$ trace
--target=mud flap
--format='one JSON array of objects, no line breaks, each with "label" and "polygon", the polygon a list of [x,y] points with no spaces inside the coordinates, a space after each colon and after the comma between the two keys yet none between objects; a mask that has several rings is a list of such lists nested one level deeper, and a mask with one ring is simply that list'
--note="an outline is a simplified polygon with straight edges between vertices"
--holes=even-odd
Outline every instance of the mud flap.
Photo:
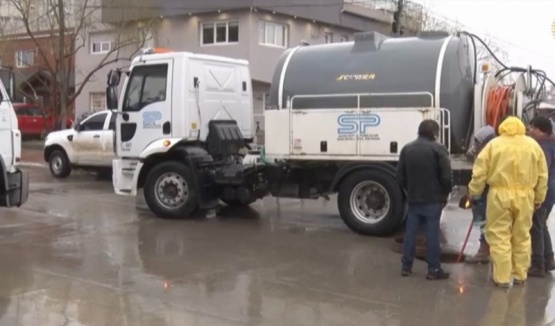
[{"label": "mud flap", "polygon": [[27,172],[18,170],[12,173],[8,173],[4,176],[6,181],[7,188],[3,191],[4,195],[0,197],[0,207],[19,207],[26,203],[28,198],[29,188],[29,177]]}]

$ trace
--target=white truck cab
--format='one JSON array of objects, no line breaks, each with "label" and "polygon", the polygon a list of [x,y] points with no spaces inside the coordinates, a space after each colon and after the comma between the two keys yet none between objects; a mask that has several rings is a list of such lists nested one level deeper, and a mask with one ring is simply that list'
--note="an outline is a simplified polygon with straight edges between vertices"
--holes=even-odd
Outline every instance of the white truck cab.
[{"label": "white truck cab", "polygon": [[[115,192],[120,195],[136,195],[138,189],[144,187],[147,205],[158,215],[165,217],[185,216],[198,208],[211,206],[220,195],[218,191],[210,192],[202,180],[225,160],[233,160],[238,151],[253,139],[254,131],[251,77],[247,61],[185,52],[172,52],[151,50],[133,60],[124,82],[119,102],[115,91],[122,73],[118,71],[111,71],[108,79],[107,100],[108,108],[117,113],[115,149],[117,158],[113,162],[113,181]],[[235,166],[240,170],[242,166],[239,161]]]},{"label": "white truck cab", "polygon": [[114,147],[115,114],[108,110],[104,110],[87,116],[83,121],[78,121],[74,124],[73,128],[49,133],[45,139],[44,158],[49,165],[51,173],[55,178],[64,178],[68,177],[73,169],[82,169],[102,172],[111,170],[113,158],[115,158]]},{"label": "white truck cab", "polygon": [[21,134],[18,128],[18,120],[10,100],[12,99],[14,90],[13,75],[10,69],[0,67],[0,86],[0,207],[18,207],[22,205],[28,200],[29,181],[27,172],[20,170],[17,166],[21,161]]}]

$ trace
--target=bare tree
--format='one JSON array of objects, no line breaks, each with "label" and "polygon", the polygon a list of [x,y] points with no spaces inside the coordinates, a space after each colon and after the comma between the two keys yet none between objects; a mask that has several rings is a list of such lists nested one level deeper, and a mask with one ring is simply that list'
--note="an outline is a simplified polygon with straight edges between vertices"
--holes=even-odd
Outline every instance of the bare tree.
[{"label": "bare tree", "polygon": [[[85,86],[100,69],[121,61],[128,61],[140,51],[148,40],[153,37],[151,31],[156,20],[125,22],[114,24],[106,24],[101,21],[101,7],[98,0],[75,0],[71,1],[57,0],[4,0],[14,7],[18,19],[11,25],[9,30],[5,27],[2,35],[4,45],[11,43],[12,49],[22,36],[29,38],[34,46],[33,62],[24,62],[30,60],[31,54],[27,59],[24,53],[16,56],[16,66],[27,66],[32,65],[40,74],[39,79],[43,86],[49,89],[50,98],[49,104],[54,116],[59,117],[62,122],[66,121],[68,108],[81,93]],[[107,48],[100,51],[102,56],[96,56],[94,64],[85,71],[78,70],[75,66],[75,56],[81,51],[88,51],[90,44],[90,34],[100,32],[110,35],[112,40]],[[27,94],[20,88],[18,93],[23,93],[32,99],[37,94]],[[61,128],[65,128],[65,123],[61,123]],[[76,83],[76,74],[80,81]]]}]

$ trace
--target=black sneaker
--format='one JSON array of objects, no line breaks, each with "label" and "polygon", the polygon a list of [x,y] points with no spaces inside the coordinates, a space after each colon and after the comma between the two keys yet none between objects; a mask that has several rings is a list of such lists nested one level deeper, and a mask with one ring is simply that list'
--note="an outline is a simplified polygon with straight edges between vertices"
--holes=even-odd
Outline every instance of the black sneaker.
[{"label": "black sneaker", "polygon": [[545,267],[537,267],[534,266],[530,267],[527,273],[529,277],[532,277],[543,278],[546,276],[546,272]]},{"label": "black sneaker", "polygon": [[434,271],[429,271],[425,278],[428,280],[445,280],[449,279],[450,275],[450,273],[446,272],[440,268]]}]

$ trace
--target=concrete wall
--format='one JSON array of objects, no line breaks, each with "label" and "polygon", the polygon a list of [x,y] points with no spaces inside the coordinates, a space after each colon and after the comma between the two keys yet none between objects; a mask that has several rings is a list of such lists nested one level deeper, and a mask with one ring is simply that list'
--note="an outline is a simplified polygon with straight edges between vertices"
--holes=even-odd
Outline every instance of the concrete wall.
[{"label": "concrete wall", "polygon": [[[131,58],[145,46],[144,41],[138,31],[142,24],[137,23],[120,30],[110,30],[98,31],[89,34],[85,40],[80,39],[79,44],[81,47],[76,51],[75,60],[75,72],[76,92],[84,84],[79,95],[76,99],[75,104],[75,112],[76,116],[90,111],[90,93],[101,93],[105,92],[106,84],[106,80],[109,70],[115,68],[124,68],[129,66]],[[115,51],[111,53],[91,54],[92,42],[113,42]],[[91,72],[94,72],[86,82],[84,81]]]},{"label": "concrete wall", "polygon": [[[330,32],[334,34],[334,40],[339,40],[340,35],[348,35],[352,40],[353,30],[344,28],[327,26],[310,21],[277,14],[248,11],[234,11],[227,13],[197,15],[166,18],[161,21],[156,33],[156,45],[160,47],[166,47],[174,50],[225,56],[249,60],[251,67],[251,75],[254,80],[270,83],[275,65],[280,56],[286,48],[258,44],[259,21],[274,22],[287,25],[288,47],[294,47],[300,44],[301,40],[305,40],[312,44],[325,43],[325,33]],[[200,29],[203,22],[212,22],[215,21],[239,21],[239,42],[235,44],[201,45],[200,34]]]},{"label": "concrete wall", "polygon": [[[335,42],[339,41],[341,35],[347,35],[352,41],[355,30],[313,22],[309,20],[297,18],[276,13],[246,10],[206,14],[186,15],[171,17],[165,17],[156,24],[153,33],[155,46],[169,48],[174,50],[225,56],[234,58],[250,60],[252,79],[258,81],[255,91],[262,94],[268,91],[276,63],[286,47],[279,47],[258,44],[259,21],[273,22],[287,25],[287,47],[296,47],[303,39],[311,44],[320,44],[325,42],[325,33],[333,33]],[[203,22],[236,21],[239,25],[239,42],[234,44],[201,45],[201,27]],[[84,47],[78,51],[76,58],[76,80],[79,84],[87,73],[98,66],[105,55],[90,55],[90,41],[114,39],[118,33],[110,32],[98,32],[90,35]],[[90,92],[105,92],[105,86],[106,76],[110,68],[125,66],[129,62],[123,61],[98,70],[84,88],[76,103],[77,114],[88,111],[90,106]],[[255,101],[255,111],[262,111],[262,106]],[[127,53],[120,53],[120,57],[126,57]]]}]

